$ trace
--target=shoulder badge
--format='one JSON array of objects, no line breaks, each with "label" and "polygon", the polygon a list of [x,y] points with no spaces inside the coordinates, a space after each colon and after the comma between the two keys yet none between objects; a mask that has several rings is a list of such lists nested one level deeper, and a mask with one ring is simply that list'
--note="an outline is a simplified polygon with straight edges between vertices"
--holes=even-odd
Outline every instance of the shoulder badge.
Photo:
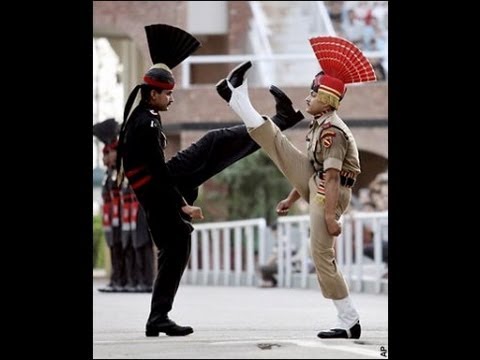
[{"label": "shoulder badge", "polygon": [[324,148],[328,148],[332,145],[333,141],[333,139],[336,135],[335,131],[327,130],[322,133],[320,138],[323,146]]}]

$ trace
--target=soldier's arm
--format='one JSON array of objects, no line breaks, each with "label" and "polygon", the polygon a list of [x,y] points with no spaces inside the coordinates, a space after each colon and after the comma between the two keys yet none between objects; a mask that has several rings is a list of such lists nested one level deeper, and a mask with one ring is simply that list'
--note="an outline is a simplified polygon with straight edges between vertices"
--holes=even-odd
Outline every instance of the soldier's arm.
[{"label": "soldier's arm", "polygon": [[341,233],[341,229],[339,224],[336,220],[336,216],[335,212],[338,201],[339,196],[340,178],[340,174],[339,170],[333,168],[329,168],[325,173],[325,205],[324,209],[325,215],[325,220],[329,234],[333,236],[337,236]]},{"label": "soldier's arm", "polygon": [[293,203],[297,201],[300,197],[300,195],[297,190],[293,188],[287,197],[279,202],[277,205],[276,210],[277,214],[281,215],[285,215],[288,214],[289,209]]},{"label": "soldier's arm", "polygon": [[341,131],[333,127],[325,130],[321,133],[319,141],[321,142],[324,160],[325,182],[325,220],[329,234],[333,236],[337,236],[341,233],[341,229],[340,225],[337,221],[336,209],[338,204],[340,183],[340,174],[348,145],[347,140]]}]

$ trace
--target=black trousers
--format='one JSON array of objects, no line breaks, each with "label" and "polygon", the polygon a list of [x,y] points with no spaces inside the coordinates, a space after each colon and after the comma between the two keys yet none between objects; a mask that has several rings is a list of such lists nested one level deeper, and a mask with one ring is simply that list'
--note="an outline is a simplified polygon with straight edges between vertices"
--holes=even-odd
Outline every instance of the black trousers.
[{"label": "black trousers", "polygon": [[153,287],[150,314],[146,326],[161,322],[166,319],[168,313],[172,308],[174,299],[181,279],[189,260],[191,249],[191,235],[183,229],[172,225],[168,222],[155,220],[164,219],[163,214],[156,214],[155,211],[151,212],[147,212],[147,219],[151,220],[150,226],[152,237],[158,250],[157,257],[157,273]]},{"label": "black trousers", "polygon": [[111,269],[110,286],[122,287],[126,285],[126,273],[125,264],[124,253],[121,241],[120,242],[121,231],[120,227],[114,227],[112,230],[113,240],[112,244],[108,247],[110,248]]},{"label": "black trousers", "polygon": [[137,285],[148,287],[153,287],[154,268],[153,247],[151,242],[150,242],[135,249],[135,277],[137,281]]},{"label": "black trousers", "polygon": [[[184,150],[180,151],[167,162],[167,166],[174,182],[189,204],[193,204],[198,195],[198,187],[211,178],[229,166],[258,150],[260,147],[249,135],[245,125],[238,125],[226,128],[216,129],[208,132],[200,139]],[[272,117],[272,120],[282,131],[298,123],[302,117],[297,117],[286,118],[277,114]]]},{"label": "black trousers", "polygon": [[[190,232],[181,227],[162,204],[162,196],[143,195],[137,192],[137,197],[145,210],[153,241],[158,249],[158,264],[157,274],[153,288],[151,304],[151,311],[147,323],[149,325],[161,322],[172,308],[173,302],[181,279],[189,260],[191,248],[191,239]],[[244,124],[227,128],[223,128],[210,131],[195,143],[186,149],[179,152],[166,163],[175,184],[189,204],[193,204],[198,194],[198,187],[207,180],[234,163],[259,149],[258,145],[250,137]],[[300,119],[293,121],[276,116],[271,119],[283,130],[297,123]]]}]

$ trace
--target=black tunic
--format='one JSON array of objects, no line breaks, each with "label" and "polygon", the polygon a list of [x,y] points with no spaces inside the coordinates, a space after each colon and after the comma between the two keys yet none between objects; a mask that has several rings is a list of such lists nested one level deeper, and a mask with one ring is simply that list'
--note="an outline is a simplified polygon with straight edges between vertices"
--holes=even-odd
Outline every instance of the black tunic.
[{"label": "black tunic", "polygon": [[174,183],[171,175],[166,165],[164,151],[166,141],[159,114],[141,103],[134,109],[126,126],[124,141],[122,145],[123,163],[124,171],[129,181],[146,213],[147,217],[155,216],[155,221],[162,225],[165,232],[170,231],[177,233],[189,234],[193,229],[188,216],[180,210],[186,203],[182,195]]}]

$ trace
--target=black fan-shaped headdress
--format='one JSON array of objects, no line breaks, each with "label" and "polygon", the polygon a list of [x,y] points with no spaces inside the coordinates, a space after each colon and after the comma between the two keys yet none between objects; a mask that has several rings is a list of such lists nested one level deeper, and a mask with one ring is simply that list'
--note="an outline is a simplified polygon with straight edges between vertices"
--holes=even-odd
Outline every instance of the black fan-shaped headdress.
[{"label": "black fan-shaped headdress", "polygon": [[[172,90],[175,83],[171,70],[189,56],[202,45],[197,39],[187,32],[179,28],[165,24],[145,25],[145,29],[150,55],[154,65],[146,72],[143,79],[145,84],[158,88]],[[141,85],[137,85],[130,94],[125,106],[122,128],[125,124],[131,108]]]},{"label": "black fan-shaped headdress", "polygon": [[154,65],[146,72],[143,79],[144,83],[135,87],[130,94],[127,100],[124,111],[124,117],[120,133],[117,161],[117,169],[120,173],[116,181],[121,182],[123,177],[122,164],[122,149],[124,135],[129,113],[141,86],[149,85],[161,89],[173,89],[175,82],[171,70],[179,64],[199,48],[201,44],[197,39],[187,32],[177,27],[165,24],[154,24],[145,26],[146,35],[151,58]]},{"label": "black fan-shaped headdress", "polygon": [[170,69],[174,68],[199,48],[201,44],[197,39],[187,32],[179,28],[165,24],[155,24],[153,25],[145,26],[146,35],[150,54],[153,64],[163,63],[167,65]]},{"label": "black fan-shaped headdress", "polygon": [[106,145],[110,144],[115,141],[118,135],[120,130],[120,125],[114,118],[110,118],[106,120],[93,125],[93,135],[99,139],[103,143]]}]

